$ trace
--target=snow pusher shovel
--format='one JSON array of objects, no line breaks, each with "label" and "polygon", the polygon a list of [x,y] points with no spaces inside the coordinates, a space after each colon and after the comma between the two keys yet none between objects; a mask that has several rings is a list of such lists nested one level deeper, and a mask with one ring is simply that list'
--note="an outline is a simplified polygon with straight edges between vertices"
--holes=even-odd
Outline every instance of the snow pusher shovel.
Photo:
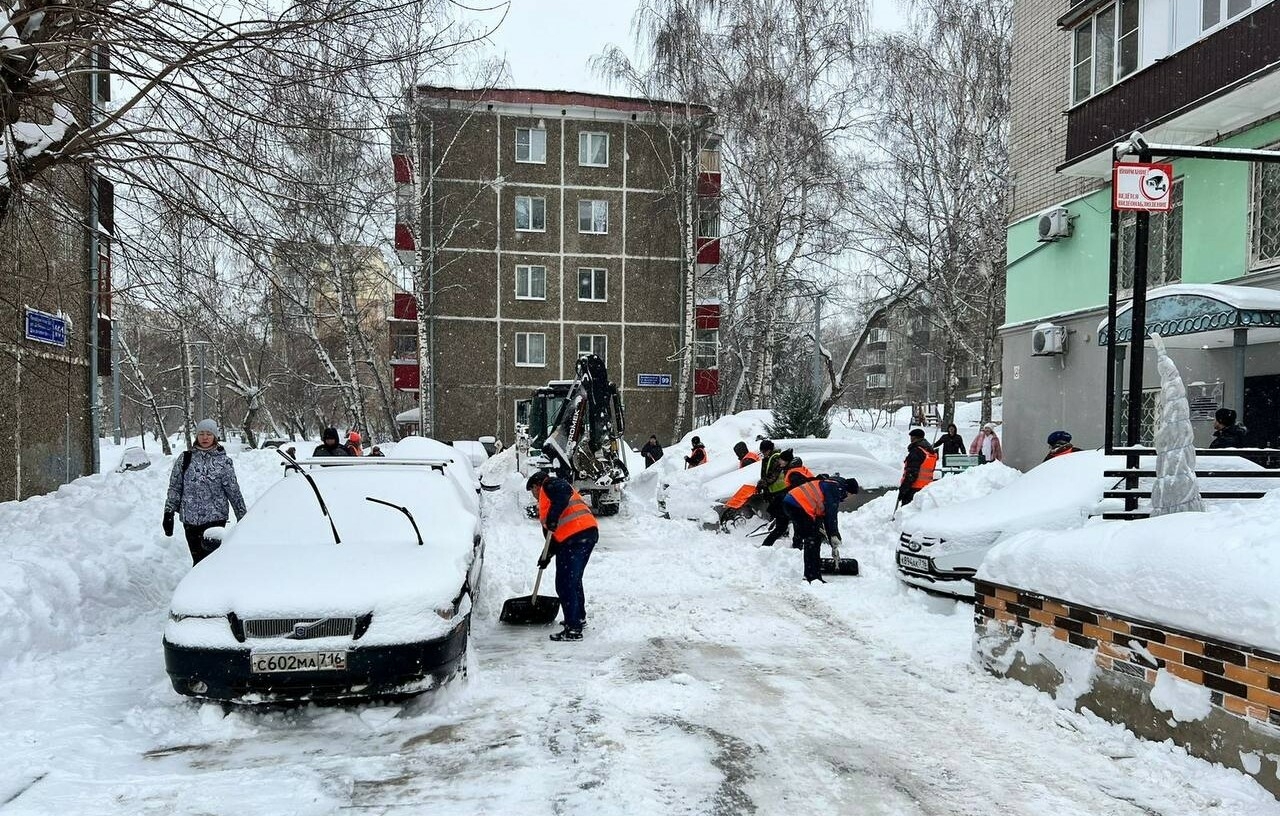
[{"label": "snow pusher shovel", "polygon": [[[539,596],[538,592],[545,568],[539,567],[532,594],[528,596],[517,597],[506,600],[500,613],[500,622],[516,625],[546,625],[554,622],[560,610],[560,600],[553,596]],[[541,560],[546,559],[550,550],[552,534],[549,530],[545,540]]]},{"label": "snow pusher shovel", "polygon": [[757,491],[756,485],[751,484],[746,484],[739,488],[725,503],[725,507],[735,510],[739,510],[746,506],[755,495]]},{"label": "snow pusher shovel", "polygon": [[857,560],[853,558],[840,558],[838,545],[831,544],[833,558],[820,558],[820,573],[826,575],[857,576],[859,572],[859,566]]}]

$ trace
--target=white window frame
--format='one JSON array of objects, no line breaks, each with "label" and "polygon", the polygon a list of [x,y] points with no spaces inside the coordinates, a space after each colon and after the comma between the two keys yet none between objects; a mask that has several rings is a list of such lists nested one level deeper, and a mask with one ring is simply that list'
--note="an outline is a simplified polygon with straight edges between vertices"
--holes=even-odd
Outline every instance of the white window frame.
[{"label": "white window frame", "polygon": [[[604,235],[609,233],[609,201],[602,199],[580,199],[578,203],[578,229],[580,234],[591,234]],[[603,216],[603,230],[593,229],[596,225],[597,216],[602,210]],[[586,223],[589,229],[584,229],[583,204],[590,207]]]},{"label": "white window frame", "polygon": [[[515,214],[514,219],[516,232],[546,232],[546,197],[528,196],[515,196]],[[527,202],[529,217],[529,227],[520,227],[520,205],[522,201]],[[533,226],[535,222],[535,204],[540,202],[542,212],[542,223],[540,227]]]},{"label": "white window frame", "polygon": [[[608,336],[603,334],[579,334],[577,337],[578,356],[581,357],[591,353],[595,353],[599,355],[601,359],[607,363]],[[583,340],[587,341],[588,348],[584,351],[583,346]],[[599,344],[599,350],[597,350],[597,340]]]},{"label": "white window frame", "polygon": [[865,375],[866,381],[866,388],[871,389],[883,389],[888,388],[888,375],[885,373],[871,373]]},{"label": "white window frame", "polygon": [[[1154,212],[1150,214],[1150,223],[1148,254],[1148,288],[1181,282],[1182,275],[1183,239],[1185,232],[1185,215],[1183,177],[1176,177],[1173,181],[1172,197],[1176,208],[1168,212]],[[1130,250],[1127,245],[1132,238],[1126,237],[1135,231],[1136,212],[1121,212],[1118,254],[1122,267],[1118,273],[1117,286],[1117,297],[1128,298],[1132,296],[1132,280],[1129,286],[1123,286],[1125,279],[1131,277],[1128,268]],[[1171,249],[1170,226],[1174,223],[1175,215],[1178,233],[1177,240],[1177,279],[1170,279],[1169,254]],[[1151,233],[1159,225],[1159,245],[1151,241]],[[1159,268],[1153,268],[1153,261],[1158,262]]]},{"label": "white window frame", "polygon": [[[579,166],[609,168],[609,132],[583,131],[579,133]],[[592,140],[598,137],[604,139],[604,150],[605,158],[603,164],[590,161],[592,155],[591,144]]]},{"label": "white window frame", "polygon": [[1254,9],[1271,1],[1269,0],[1252,0],[1242,9],[1236,12],[1234,16],[1227,17],[1233,0],[1217,0],[1218,9],[1217,18],[1206,26],[1203,15],[1205,3],[1202,1],[1196,5],[1201,6],[1197,28],[1202,36],[1210,34],[1241,19]]},{"label": "white window frame", "polygon": [[867,356],[864,365],[869,366],[887,366],[887,349],[872,349],[867,351]]},{"label": "white window frame", "polygon": [[869,329],[867,343],[888,343],[889,337],[888,328],[878,327]]},{"label": "white window frame", "polygon": [[[695,334],[695,343],[694,366],[695,370],[707,370],[718,369],[719,351],[719,328],[714,329],[698,329]],[[704,365],[709,360],[712,364]]]},{"label": "white window frame", "polygon": [[698,203],[698,238],[717,239],[721,237],[720,233],[721,225],[719,199],[701,198]]},{"label": "white window frame", "polygon": [[[528,127],[516,127],[515,132],[515,162],[519,163],[540,164],[546,165],[546,128]],[[541,158],[534,158],[534,148],[535,144],[534,137],[535,133],[541,134]],[[526,156],[521,158],[521,149],[520,138],[522,133],[527,133]]]},{"label": "white window frame", "polygon": [[[515,365],[519,367],[546,368],[546,334],[539,332],[516,332],[515,337]],[[541,338],[541,362],[535,362],[531,360],[531,347],[530,340],[534,337]],[[520,361],[523,355],[524,361]]]},{"label": "white window frame", "polygon": [[[546,301],[546,287],[547,281],[545,265],[531,264],[518,264],[515,268],[515,296],[517,300]],[[533,295],[533,270],[541,270],[541,285],[542,295]],[[521,295],[521,285],[522,279],[525,283],[525,294]]]},{"label": "white window frame", "polygon": [[[607,268],[595,267],[578,267],[577,291],[579,302],[608,302],[607,294],[608,272]],[[591,272],[591,297],[583,298],[582,293],[582,276],[584,272]]]},{"label": "white window frame", "polygon": [[[1071,38],[1068,85],[1071,105],[1080,104],[1110,89],[1142,68],[1142,44],[1143,20],[1140,0],[1117,0],[1099,8],[1086,20],[1071,28]],[[1097,27],[1098,19],[1109,12],[1112,16],[1112,29],[1106,41],[1111,51],[1111,75],[1106,85],[1100,87],[1098,72],[1099,39]],[[1089,65],[1089,86],[1087,92],[1077,96],[1076,77],[1077,69],[1087,61]],[[1121,35],[1122,15],[1123,7],[1130,7],[1137,8],[1137,21],[1134,28]],[[1078,34],[1087,27],[1089,32],[1089,56],[1082,59],[1077,50]],[[1132,65],[1122,72],[1122,44],[1131,39],[1134,44]]]}]

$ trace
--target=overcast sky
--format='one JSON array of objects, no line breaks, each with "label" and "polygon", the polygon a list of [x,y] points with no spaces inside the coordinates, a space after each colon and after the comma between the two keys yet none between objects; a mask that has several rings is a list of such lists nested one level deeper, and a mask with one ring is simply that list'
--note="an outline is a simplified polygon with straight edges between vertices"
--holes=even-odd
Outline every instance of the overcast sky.
[{"label": "overcast sky", "polygon": [[[511,0],[506,18],[492,37],[492,54],[507,59],[512,87],[624,93],[625,89],[611,88],[588,68],[588,60],[613,43],[631,53],[634,41],[631,26],[638,0]],[[899,19],[898,0],[871,0],[873,24],[882,27],[893,27]],[[480,17],[497,21],[498,14]]]}]

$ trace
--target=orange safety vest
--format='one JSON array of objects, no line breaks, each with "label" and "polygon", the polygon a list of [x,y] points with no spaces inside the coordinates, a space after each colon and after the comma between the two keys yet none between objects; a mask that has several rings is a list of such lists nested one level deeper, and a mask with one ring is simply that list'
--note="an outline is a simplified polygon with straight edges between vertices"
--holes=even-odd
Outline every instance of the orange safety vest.
[{"label": "orange safety vest", "polygon": [[809,517],[816,520],[823,517],[825,510],[825,503],[819,480],[812,480],[804,483],[792,489],[789,494],[805,512]]},{"label": "orange safety vest", "polygon": [[[937,451],[927,451],[917,476],[911,487],[915,489],[921,489],[928,486],[933,482],[935,469],[938,457]],[[904,479],[906,474],[904,469]]]},{"label": "orange safety vest", "polygon": [[[554,542],[561,543],[586,530],[598,528],[597,523],[591,511],[577,490],[573,488],[571,498],[559,518],[553,537]],[[545,530],[551,502],[544,488],[539,493],[539,517]]]},{"label": "orange safety vest", "polygon": [[740,459],[740,467],[745,467],[750,464],[755,463],[760,461],[760,454],[756,452],[749,452]]}]

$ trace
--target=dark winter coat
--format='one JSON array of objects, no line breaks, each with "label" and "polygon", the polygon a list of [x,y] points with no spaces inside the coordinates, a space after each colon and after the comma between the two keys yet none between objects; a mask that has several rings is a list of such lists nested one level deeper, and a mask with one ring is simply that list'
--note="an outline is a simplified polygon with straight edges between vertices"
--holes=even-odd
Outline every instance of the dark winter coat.
[{"label": "dark winter coat", "polygon": [[1210,445],[1210,449],[1225,448],[1236,448],[1249,447],[1248,432],[1244,425],[1234,424],[1214,431],[1214,438]]},{"label": "dark winter coat", "polygon": [[706,453],[704,445],[698,445],[693,447],[691,454],[685,457],[686,466],[690,468],[698,466],[706,462]]},{"label": "dark winter coat", "polygon": [[316,447],[312,454],[312,458],[319,457],[341,457],[346,456],[348,457],[353,455],[351,451],[341,445],[336,445],[332,447],[327,447],[323,443]]},{"label": "dark winter coat", "polygon": [[942,456],[965,453],[965,445],[961,436],[958,434],[942,434],[933,444]]},{"label": "dark winter coat", "polygon": [[779,493],[787,487],[783,477],[783,465],[781,459],[781,451],[774,450],[761,460],[761,478],[758,483],[758,487],[771,493]]},{"label": "dark winter coat", "polygon": [[644,445],[641,451],[644,458],[646,467],[650,466],[663,457],[663,449],[661,445],[655,442],[649,442]]},{"label": "dark winter coat", "polygon": [[[847,498],[848,494],[843,484],[834,480],[824,479],[818,481],[823,497],[824,510],[822,519],[813,519],[817,523],[822,523],[828,536],[839,536],[838,523],[838,515],[840,504]],[[796,512],[808,514],[801,505],[793,496],[793,491],[789,491],[783,501],[793,519]]]},{"label": "dark winter coat", "polygon": [[184,525],[195,526],[226,521],[229,517],[228,507],[234,510],[238,520],[246,514],[246,508],[231,460],[220,445],[210,449],[192,448],[189,465],[183,470],[184,455],[178,455],[172,470],[165,507],[165,512],[178,512]]},{"label": "dark winter coat", "polygon": [[904,471],[901,485],[910,486],[916,481],[927,454],[934,450],[925,439],[918,439],[909,444],[904,462]]}]

